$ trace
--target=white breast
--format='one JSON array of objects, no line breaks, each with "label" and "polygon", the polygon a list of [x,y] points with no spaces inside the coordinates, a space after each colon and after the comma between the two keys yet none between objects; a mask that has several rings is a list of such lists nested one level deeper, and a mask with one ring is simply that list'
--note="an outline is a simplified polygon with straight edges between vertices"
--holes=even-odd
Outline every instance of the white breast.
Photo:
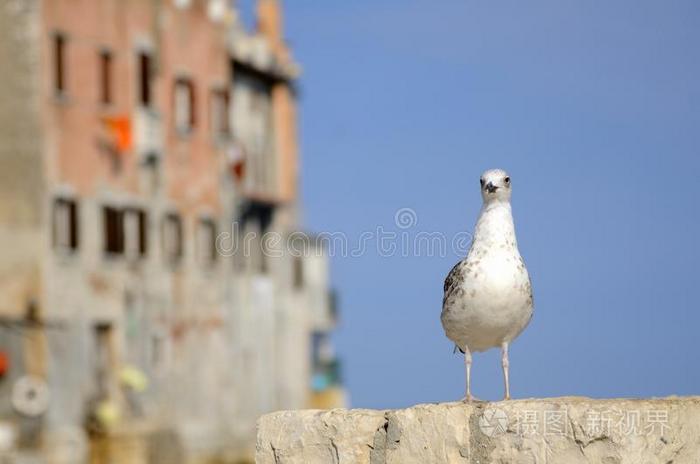
[{"label": "white breast", "polygon": [[478,223],[474,242],[467,258],[460,263],[459,281],[454,289],[445,298],[441,320],[447,336],[462,348],[467,345],[471,351],[482,351],[511,341],[520,334],[527,325],[532,315],[532,296],[529,276],[522,259],[517,249],[509,206],[507,210],[497,211],[493,215],[483,211]]}]

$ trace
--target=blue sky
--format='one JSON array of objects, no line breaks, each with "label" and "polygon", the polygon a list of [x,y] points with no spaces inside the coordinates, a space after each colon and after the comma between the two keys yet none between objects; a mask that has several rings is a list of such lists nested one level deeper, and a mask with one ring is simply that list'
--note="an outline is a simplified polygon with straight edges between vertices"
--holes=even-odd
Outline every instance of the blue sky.
[{"label": "blue sky", "polygon": [[[310,230],[346,233],[352,243],[379,226],[395,231],[394,214],[403,207],[415,211],[419,222],[407,232],[442,232],[448,237],[473,228],[480,205],[478,178],[483,169],[498,167],[509,170],[514,184],[513,205],[520,248],[533,279],[536,309],[531,325],[511,347],[511,387],[514,397],[581,395],[598,397],[700,394],[699,306],[693,292],[698,288],[700,169],[700,6],[696,1],[567,1],[370,0],[340,1],[295,0],[286,2],[286,34],[305,70],[301,83],[302,174],[305,222]],[[333,257],[333,280],[341,295],[342,320],[336,338],[353,406],[384,408],[458,399],[464,395],[463,361],[443,334],[439,320],[444,276],[460,257],[450,252],[443,256],[381,256],[372,248],[360,257]],[[488,400],[502,397],[502,379],[497,351],[474,356],[473,393]]]}]

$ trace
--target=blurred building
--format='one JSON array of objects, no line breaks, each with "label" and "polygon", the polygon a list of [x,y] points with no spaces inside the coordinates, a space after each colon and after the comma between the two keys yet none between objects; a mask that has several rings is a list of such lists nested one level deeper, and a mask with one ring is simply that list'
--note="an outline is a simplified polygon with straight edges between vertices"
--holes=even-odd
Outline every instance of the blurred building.
[{"label": "blurred building", "polygon": [[294,80],[299,70],[282,38],[281,7],[277,0],[258,0],[256,31],[247,31],[233,6],[226,0],[6,0],[0,3],[0,284],[0,453],[8,462],[85,463],[167,463],[242,462],[253,454],[255,419],[270,410],[342,405],[344,399],[329,335],[336,322],[335,298],[329,289],[326,251],[322,240],[299,232],[298,153]]}]

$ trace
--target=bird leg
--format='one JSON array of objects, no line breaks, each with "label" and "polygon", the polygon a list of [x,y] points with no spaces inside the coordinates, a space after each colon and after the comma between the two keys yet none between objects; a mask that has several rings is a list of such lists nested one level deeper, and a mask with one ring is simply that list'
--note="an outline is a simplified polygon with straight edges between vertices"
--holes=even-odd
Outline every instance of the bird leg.
[{"label": "bird leg", "polygon": [[502,349],[502,365],[504,378],[505,388],[505,395],[504,400],[510,400],[509,377],[509,371],[508,348],[508,342],[503,342],[501,347]]},{"label": "bird leg", "polygon": [[471,374],[472,356],[469,349],[465,344],[464,351],[465,356],[466,378],[466,393],[465,402],[470,402],[474,399],[471,394],[470,381]]}]

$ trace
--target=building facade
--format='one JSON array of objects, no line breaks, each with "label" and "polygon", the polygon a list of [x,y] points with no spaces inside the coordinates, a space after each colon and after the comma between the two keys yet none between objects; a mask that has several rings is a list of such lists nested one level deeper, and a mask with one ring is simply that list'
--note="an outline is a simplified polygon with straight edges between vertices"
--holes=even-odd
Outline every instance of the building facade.
[{"label": "building facade", "polygon": [[0,426],[0,453],[18,459],[28,455],[44,463],[153,463],[237,462],[251,457],[256,418],[269,410],[338,405],[343,401],[329,335],[335,324],[335,299],[329,289],[327,259],[322,241],[300,232],[295,84],[299,69],[283,40],[281,6],[277,0],[257,0],[257,27],[251,32],[242,24],[235,6],[224,0],[8,0],[0,5],[0,216]]}]

